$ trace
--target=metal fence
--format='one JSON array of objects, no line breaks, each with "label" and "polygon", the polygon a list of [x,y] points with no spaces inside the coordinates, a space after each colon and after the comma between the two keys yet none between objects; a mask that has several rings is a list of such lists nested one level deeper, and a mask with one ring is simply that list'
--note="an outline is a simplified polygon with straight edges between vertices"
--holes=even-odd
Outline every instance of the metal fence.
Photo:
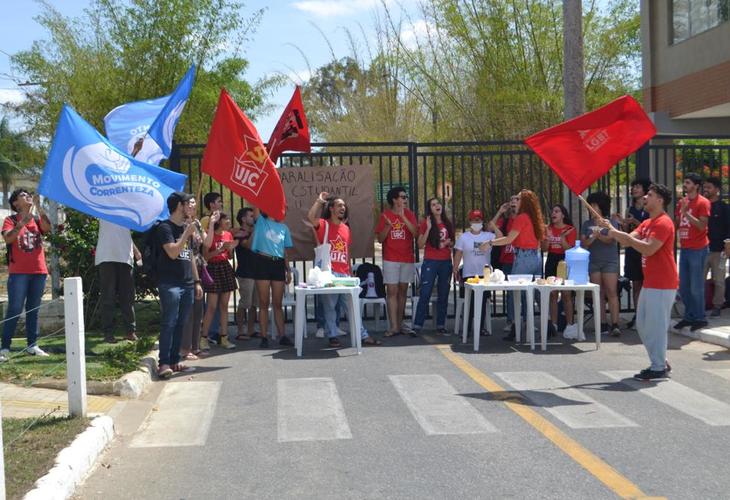
[{"label": "metal fence", "polygon": [[[312,166],[339,166],[355,164],[369,164],[373,166],[375,179],[374,186],[377,209],[382,210],[386,203],[385,194],[391,186],[404,186],[410,193],[410,208],[421,218],[425,212],[425,201],[434,195],[442,198],[458,230],[468,227],[466,218],[470,209],[482,209],[489,218],[498,211],[499,206],[522,188],[532,189],[539,196],[544,212],[557,203],[564,203],[572,214],[576,214],[574,221],[577,226],[587,217],[574,196],[568,196],[559,177],[521,141],[487,141],[482,142],[425,143],[405,142],[354,143],[312,143],[312,154],[289,153],[281,155],[279,168],[306,168]],[[681,195],[681,179],[686,172],[698,172],[706,176],[715,175],[721,178],[724,198],[730,190],[730,140],[726,137],[673,137],[657,136],[648,144],[618,164],[592,186],[591,191],[599,190],[607,192],[612,197],[612,211],[625,214],[630,202],[630,181],[637,177],[647,177],[656,182],[664,183],[676,193]],[[204,145],[176,145],[171,158],[171,168],[187,174],[191,193],[197,188]],[[226,205],[233,213],[244,204],[241,199],[208,177],[202,192],[215,191],[223,193]],[[308,269],[304,263],[297,263],[304,280]],[[624,310],[633,308],[629,297],[621,303]]]}]

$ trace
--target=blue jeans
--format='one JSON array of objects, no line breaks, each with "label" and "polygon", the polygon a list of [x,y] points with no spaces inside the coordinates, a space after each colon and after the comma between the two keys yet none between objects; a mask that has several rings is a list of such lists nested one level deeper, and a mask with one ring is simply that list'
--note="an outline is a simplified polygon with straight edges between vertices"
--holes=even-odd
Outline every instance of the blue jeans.
[{"label": "blue jeans", "polygon": [[[512,274],[530,274],[540,276],[542,275],[542,260],[539,251],[536,249],[523,249],[515,248],[515,258],[512,269]],[[521,291],[521,316],[524,320],[526,313],[526,293]]]},{"label": "blue jeans", "polygon": [[[509,322],[514,322],[514,298],[512,293],[506,292],[506,315]],[[513,264],[502,264],[501,269],[506,276],[512,273]]]},{"label": "blue jeans", "polygon": [[680,295],[685,307],[684,320],[692,322],[705,321],[705,264],[709,253],[708,246],[701,249],[682,249],[680,253],[679,265]]},{"label": "blue jeans", "polygon": [[189,318],[190,312],[193,306],[195,292],[193,286],[186,286],[158,284],[161,308],[161,319],[159,345],[159,365],[173,365],[180,362],[180,349],[184,325]]},{"label": "blue jeans", "polygon": [[[317,328],[326,329],[326,323],[323,305],[321,297],[315,295],[315,317]],[[341,303],[342,302],[338,301],[336,307],[336,323],[338,328],[339,328],[342,309]]]},{"label": "blue jeans", "polygon": [[423,326],[427,310],[435,282],[438,281],[437,290],[437,311],[436,322],[437,328],[445,328],[448,303],[448,296],[450,289],[450,282],[453,268],[451,260],[433,260],[427,259],[422,262],[420,275],[421,283],[419,297],[416,310],[413,328],[419,331]]},{"label": "blue jeans", "polygon": [[8,302],[3,331],[1,349],[10,349],[12,338],[15,332],[19,317],[25,306],[26,313],[25,324],[27,344],[29,347],[35,344],[39,333],[38,318],[38,310],[45,287],[47,274],[10,274],[7,282]]},{"label": "blue jeans", "polygon": [[[319,296],[322,307],[322,311],[324,316],[326,333],[329,338],[336,338],[338,335],[337,329],[341,310],[347,310],[346,296],[343,294],[327,294]],[[361,324],[361,338],[367,338],[369,335],[363,324]],[[346,274],[333,272],[332,274],[337,277],[346,277]],[[351,322],[355,319],[348,316],[348,321]],[[355,314],[360,314],[357,310]]]}]

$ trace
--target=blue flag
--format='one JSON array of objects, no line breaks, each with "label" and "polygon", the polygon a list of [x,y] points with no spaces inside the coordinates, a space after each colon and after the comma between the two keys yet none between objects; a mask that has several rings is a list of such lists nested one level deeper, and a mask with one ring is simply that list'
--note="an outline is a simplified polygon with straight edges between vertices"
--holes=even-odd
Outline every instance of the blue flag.
[{"label": "blue flag", "polygon": [[146,231],[157,219],[166,219],[169,215],[166,199],[174,191],[183,191],[187,176],[162,168],[144,163],[121,152],[68,105],[63,106],[50,152],[41,177],[38,189],[39,193],[62,204],[98,218],[138,231]]},{"label": "blue flag", "polygon": [[110,111],[104,119],[107,138],[119,149],[131,154],[135,144],[140,138],[145,138],[142,148],[135,157],[142,161],[156,165],[163,159],[170,156],[174,131],[191,91],[195,75],[195,65],[192,65],[189,69],[172,94],[154,99],[127,103],[119,106]]}]

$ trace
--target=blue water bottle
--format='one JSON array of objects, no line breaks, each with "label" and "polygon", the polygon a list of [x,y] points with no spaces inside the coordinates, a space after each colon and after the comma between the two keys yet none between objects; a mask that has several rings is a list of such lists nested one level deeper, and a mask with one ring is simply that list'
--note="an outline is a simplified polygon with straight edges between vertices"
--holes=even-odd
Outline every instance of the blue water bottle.
[{"label": "blue water bottle", "polygon": [[568,269],[568,279],[573,281],[576,284],[587,284],[589,281],[589,266],[590,252],[581,248],[580,241],[577,240],[574,248],[570,249],[565,252],[565,259]]}]

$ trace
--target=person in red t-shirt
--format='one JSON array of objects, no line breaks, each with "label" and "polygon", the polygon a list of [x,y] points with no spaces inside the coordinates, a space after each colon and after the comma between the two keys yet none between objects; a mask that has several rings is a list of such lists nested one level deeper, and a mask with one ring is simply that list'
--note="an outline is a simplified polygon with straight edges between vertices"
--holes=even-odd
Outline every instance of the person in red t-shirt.
[{"label": "person in red t-shirt", "polygon": [[386,338],[403,333],[411,334],[416,333],[403,324],[408,286],[412,282],[415,271],[414,258],[414,238],[418,232],[416,215],[408,209],[408,194],[404,187],[398,186],[390,189],[386,197],[389,207],[381,213],[378,224],[375,229],[377,239],[382,244],[383,260],[383,280],[385,285],[389,320],[390,320],[389,331],[385,333]]},{"label": "person in red t-shirt", "polygon": [[685,174],[683,185],[686,196],[677,202],[676,221],[681,249],[679,263],[679,292],[685,307],[684,318],[673,326],[678,330],[689,326],[692,331],[708,326],[705,315],[705,264],[709,254],[708,223],[711,207],[710,201],[699,193],[702,183],[702,177],[696,173]]},{"label": "person in red t-shirt", "polygon": [[[347,214],[347,205],[342,198],[331,196],[326,192],[321,192],[308,212],[308,219],[317,235],[317,240],[319,244],[329,243],[330,248],[331,269],[334,276],[351,276],[349,248],[351,241],[350,227],[345,222]],[[345,303],[345,298],[343,294],[327,294],[321,296],[322,309],[324,313],[327,333],[330,347],[342,347],[338,338],[337,315],[337,310],[346,310]],[[363,324],[361,331],[362,344],[366,346],[380,345],[380,341],[370,337]]]},{"label": "person in red t-shirt", "polygon": [[646,194],[644,207],[651,216],[629,234],[618,230],[606,218],[597,223],[608,230],[609,234],[622,245],[634,248],[642,254],[642,267],[644,279],[637,306],[636,326],[651,362],[651,366],[636,374],[634,378],[647,381],[665,378],[671,369],[666,359],[666,355],[671,311],[679,282],[673,253],[675,229],[671,219],[665,211],[671,200],[671,191],[664,185],[652,184]]},{"label": "person in red t-shirt", "polygon": [[433,287],[438,280],[437,293],[437,311],[436,320],[438,334],[448,335],[445,325],[452,268],[452,250],[455,240],[454,227],[438,198],[432,198],[426,201],[426,216],[419,226],[418,247],[424,249],[424,259],[421,265],[420,272],[421,287],[415,314],[413,328],[418,333],[423,326]]},{"label": "person in red t-shirt", "polygon": [[[547,227],[546,236],[542,243],[543,250],[547,252],[544,276],[556,276],[559,262],[565,260],[565,251],[573,247],[577,238],[577,233],[566,207],[557,203],[552,207],[550,220],[551,224]],[[566,330],[566,338],[577,338],[578,333],[577,327],[573,322],[573,307],[572,292],[561,292],[560,296],[563,303],[567,323]],[[557,331],[558,307],[558,292],[552,292],[550,299],[550,316],[551,320],[548,326],[548,335],[554,335]]]},{"label": "person in red t-shirt", "polygon": [[[8,304],[3,328],[2,341],[0,348],[0,362],[9,360],[10,348],[19,317],[25,304],[27,351],[30,355],[48,356],[36,343],[39,331],[38,324],[38,310],[45,287],[47,272],[43,247],[42,234],[50,232],[51,228],[49,219],[42,211],[40,205],[26,189],[17,189],[10,194],[9,202],[11,207],[16,213],[5,218],[2,229],[2,233],[7,247],[9,267],[9,276],[7,285],[8,295]],[[33,216],[32,211],[34,206],[38,207],[40,217]]]},{"label": "person in red t-shirt", "polygon": [[207,294],[206,301],[206,310],[203,318],[202,337],[207,338],[215,313],[219,311],[220,324],[219,341],[221,347],[232,349],[236,346],[228,341],[228,305],[231,292],[237,289],[237,284],[234,271],[230,263],[233,255],[233,250],[238,244],[230,231],[231,227],[230,217],[225,213],[215,211],[210,217],[208,230],[203,246],[203,254],[207,263],[207,269],[213,281],[210,285],[204,284],[204,290]]},{"label": "person in red t-shirt", "polygon": [[[527,274],[535,276],[542,276],[542,261],[539,251],[539,242],[544,238],[544,220],[538,199],[535,193],[524,188],[520,193],[518,212],[511,229],[507,235],[488,242],[493,246],[503,246],[511,244],[515,247],[515,258],[512,270],[512,274]],[[502,339],[510,341],[515,339],[515,327],[513,323],[508,335]],[[523,296],[522,316],[524,317],[526,300]]]},{"label": "person in red t-shirt", "polygon": [[[502,219],[498,226],[503,234],[509,234],[517,214],[519,203],[519,194],[511,196],[510,201],[501,205],[499,210],[491,222],[496,224],[498,220]],[[505,275],[511,274],[514,261],[514,248],[511,244],[502,247],[498,247],[499,253],[497,267],[503,271]],[[507,320],[504,328],[504,332],[510,332],[514,319],[513,294],[507,292],[505,303]],[[493,251],[493,255],[498,252]]]}]

